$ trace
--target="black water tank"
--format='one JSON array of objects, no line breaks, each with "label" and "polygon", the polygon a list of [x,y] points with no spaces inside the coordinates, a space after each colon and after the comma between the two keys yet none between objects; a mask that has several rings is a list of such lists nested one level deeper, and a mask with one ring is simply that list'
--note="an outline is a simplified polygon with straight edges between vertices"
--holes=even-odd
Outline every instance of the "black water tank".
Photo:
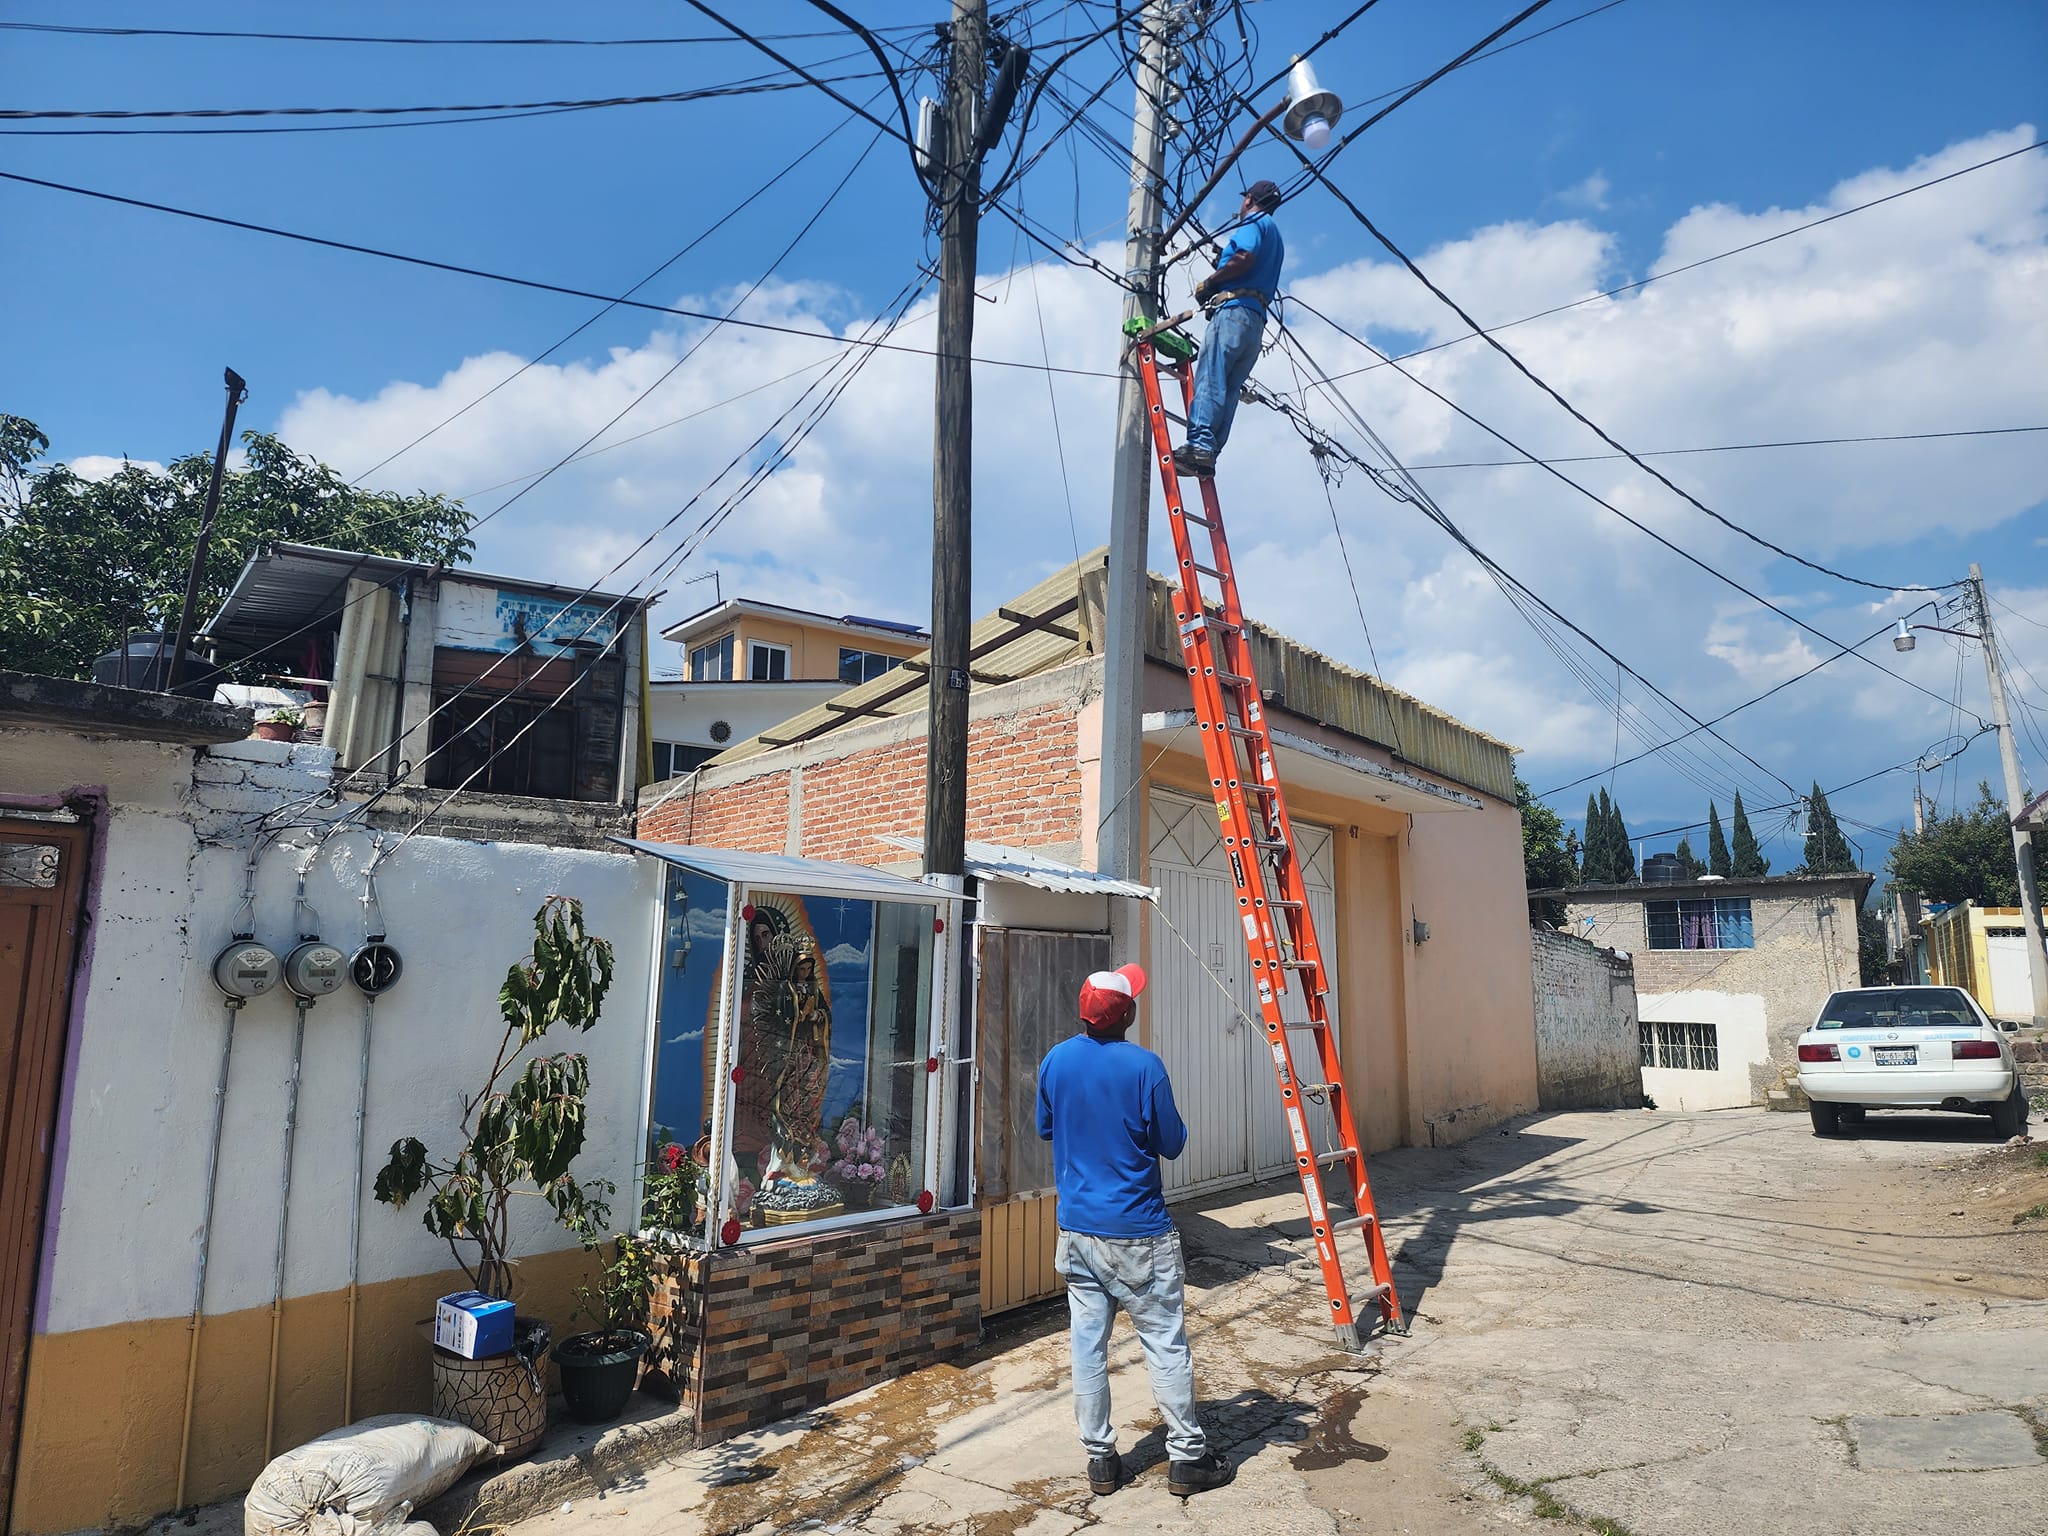
[{"label": "black water tank", "polygon": [[[124,647],[101,655],[92,666],[92,682],[144,691],[163,692],[175,639],[163,632],[135,632],[127,637]],[[180,686],[175,690],[180,696],[211,699],[215,691],[212,662],[188,648]]]},{"label": "black water tank", "polygon": [[1642,883],[1664,884],[1681,882],[1686,878],[1684,865],[1675,853],[1665,852],[1649,856],[1644,860],[1641,871]]}]

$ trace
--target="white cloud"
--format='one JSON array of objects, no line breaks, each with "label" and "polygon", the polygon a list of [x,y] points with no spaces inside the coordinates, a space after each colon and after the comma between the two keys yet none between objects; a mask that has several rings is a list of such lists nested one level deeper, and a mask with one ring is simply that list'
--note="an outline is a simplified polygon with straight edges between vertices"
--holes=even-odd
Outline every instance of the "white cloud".
[{"label": "white cloud", "polygon": [[102,455],[81,455],[68,461],[68,468],[82,480],[98,483],[112,478],[130,465],[160,475],[167,466],[155,460],[133,460]]},{"label": "white cloud", "polygon": [[1612,182],[1601,172],[1596,170],[1580,182],[1555,195],[1556,200],[1567,205],[1582,207],[1598,212],[1608,210]]},{"label": "white cloud", "polygon": [[[2048,410],[2048,158],[2037,153],[1646,287],[1501,332],[1501,340],[1620,440],[1641,449],[2039,423]],[[478,566],[622,587],[642,578],[732,491],[772,418],[824,375],[816,366],[863,324],[859,297],[814,284],[765,287],[747,313],[822,335],[721,331],[666,382],[656,382],[704,328],[662,327],[637,347],[537,366],[373,477],[378,485],[472,491],[551,464],[632,405],[604,441],[677,423],[554,475],[481,529]],[[794,455],[671,575],[657,624],[701,603],[678,579],[718,566],[725,593],[913,621],[929,615],[931,360],[881,353]],[[1537,468],[1422,470],[1419,476],[1472,541],[1705,720],[1828,653],[1823,642],[1760,610]],[[1539,789],[1612,761],[1614,739],[1611,662],[1595,657],[1568,671],[1444,532],[1354,472],[1333,495],[1378,657],[1391,681],[1528,750],[1523,771]],[[1954,579],[1968,555],[1962,542],[2035,509],[2048,478],[2048,441],[2021,436],[1656,458],[1652,462],[1707,503],[1779,544],[1853,573],[1903,584]],[[986,610],[1106,538],[1112,379],[1053,375],[1063,442],[1056,445],[1045,374],[984,364],[976,370],[976,607]],[[1345,662],[1371,667],[1322,487],[1297,435],[1271,412],[1241,410],[1222,477],[1248,607]],[[1950,729],[1953,654],[1896,655],[1880,641],[1869,655],[1941,696],[1938,702],[1845,659],[1723,727],[1747,751],[1794,784],[1842,782],[1909,756]],[[1498,325],[1643,275],[1618,267],[1616,236],[1595,222],[1608,189],[1597,175],[1579,186],[1579,218],[1487,226],[1417,257],[1483,324]],[[1622,462],[1560,466],[1624,512],[1825,631],[1853,639],[1899,608],[1774,559]],[[977,309],[977,355],[1037,363],[1042,330],[1054,365],[1106,374],[1116,363],[1117,293],[1094,272],[1051,262],[1009,280],[991,273]],[[497,351],[360,400],[314,391],[286,410],[283,436],[353,475],[516,370],[519,357]],[[1809,207],[1697,207],[1670,225],[1650,272],[1681,266],[2031,142],[2025,125],[1848,178]],[[1404,365],[1516,442],[1546,456],[1608,450],[1481,344],[1467,340]],[[1412,345],[1460,337],[1460,322],[1395,264],[1365,256],[1288,274],[1291,290],[1361,335]],[[1388,367],[1347,378],[1343,391],[1395,451],[1411,464],[1517,456]],[[1698,819],[1707,795],[1694,781],[1648,764],[1617,781],[1633,828]],[[1702,736],[1687,766],[1720,795],[1784,799],[1783,787]],[[1344,372],[1372,360],[1296,305],[1289,319],[1319,365]],[[914,348],[934,341],[929,300],[895,336]],[[1257,369],[1270,388],[1297,388],[1288,358],[1276,350]],[[1954,543],[1924,568],[1901,547],[1932,534]],[[1873,817],[1900,792],[1882,780],[1855,802]],[[1170,569],[1164,528],[1155,516],[1153,568]],[[1339,429],[1331,402],[1310,391],[1309,412]],[[674,296],[689,308],[717,308],[716,294]],[[510,489],[474,497],[477,512],[496,508]],[[628,552],[673,516],[645,555]],[[1674,730],[1686,718],[1643,699]]]}]

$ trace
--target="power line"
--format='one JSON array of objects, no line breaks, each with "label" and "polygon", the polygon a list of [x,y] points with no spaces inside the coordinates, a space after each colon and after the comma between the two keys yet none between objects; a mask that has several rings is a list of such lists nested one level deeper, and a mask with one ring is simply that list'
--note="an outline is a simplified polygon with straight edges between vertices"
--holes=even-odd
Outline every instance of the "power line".
[{"label": "power line", "polygon": [[[149,109],[0,109],[0,121],[151,121],[185,119],[246,119],[284,117],[424,117],[448,114],[513,113],[541,113],[695,101],[705,99],[803,89],[812,81],[761,75],[727,83],[672,92],[579,99],[557,99],[487,103],[380,106],[317,106]],[[831,77],[834,83],[877,78],[874,71]]]},{"label": "power line", "polygon": [[[265,225],[1,170],[0,179],[281,239],[564,296],[602,302],[609,305],[694,320],[716,321],[722,318],[715,313],[617,296]],[[820,330],[735,318],[725,322],[733,327],[823,342],[844,348],[861,348],[926,357],[941,356],[937,349],[883,342],[865,343]],[[976,365],[1044,372],[1046,364],[976,356]],[[1050,372],[1080,377],[1116,379],[1115,372],[1054,366]]]},{"label": "power line", "polygon": [[[1490,327],[1493,334],[1640,289],[1654,283],[1730,258],[1990,167],[2048,145],[2048,137],[1945,174],[1734,247],[1642,278]],[[1363,373],[1479,339],[1477,330],[1331,376],[1340,381]]]},{"label": "power line", "polygon": [[1904,583],[1879,583],[1846,574],[1800,555],[1760,535],[1720,513],[1633,452],[1559,392],[1488,331],[1389,238],[1356,203],[1296,149],[1312,176],[1327,189],[1377,242],[1400,262],[1413,277],[1524,377],[1601,440],[1683,500],[1718,523],[1763,548],[1804,567],[1843,582],[1881,592],[1949,590],[1964,584],[1959,580],[1935,586]]},{"label": "power line", "polygon": [[[573,47],[636,47],[682,45],[728,44],[739,40],[728,36],[660,36],[623,38],[509,37],[475,36],[446,37],[289,33],[282,32],[89,26],[0,20],[0,30],[47,34],[131,38],[154,37],[217,40],[239,40],[421,46]],[[770,41],[797,41],[837,37],[835,30],[765,34]],[[925,31],[923,24],[903,24],[875,29],[884,33]]]},{"label": "power line", "polygon": [[[1637,450],[1635,457],[1676,456],[1804,447],[1918,441],[2048,432],[2048,424],[1974,429],[1961,429],[1740,443],[1654,450]],[[1415,472],[1456,469],[1543,466],[1558,464],[1607,461],[1629,458],[1630,454],[1610,453],[1485,461],[1425,462],[1408,465]],[[1924,588],[1896,590],[1934,590]]]},{"label": "power line", "polygon": [[[809,144],[783,168],[698,233],[672,255],[624,291],[630,298],[732,221],[739,214],[783,180],[840,133],[850,120],[843,120],[830,131]],[[358,484],[447,426],[557,352],[617,306],[608,302],[563,336],[488,389],[355,477],[350,484]]]},{"label": "power line", "polygon": [[[1549,474],[1691,564],[1809,634],[1840,650],[1843,643],[1687,550],[1532,453],[1405,368],[1395,365],[1402,376],[1467,420],[1525,458],[1541,464]],[[1300,298],[1290,295],[1287,302],[1300,306],[1376,357],[1385,355]],[[1939,695],[1859,652],[1850,652],[1867,665],[1917,691],[1943,702]],[[1322,383],[1335,387],[1326,377]]]}]

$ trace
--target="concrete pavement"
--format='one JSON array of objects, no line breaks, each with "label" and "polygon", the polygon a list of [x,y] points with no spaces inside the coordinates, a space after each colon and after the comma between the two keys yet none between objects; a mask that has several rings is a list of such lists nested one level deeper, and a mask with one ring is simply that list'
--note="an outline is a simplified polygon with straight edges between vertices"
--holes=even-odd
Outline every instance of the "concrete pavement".
[{"label": "concrete pavement", "polygon": [[1586,1528],[1645,1536],[1740,1531],[1918,1533],[1939,1526],[2024,1536],[2048,1527],[2048,1236],[2010,1222],[2017,1185],[1983,1147],[1981,1121],[1877,1118],[1856,1141],[1819,1141],[1795,1118],[1739,1110],[1704,1116],[1635,1112],[1544,1116],[1443,1151],[1404,1150],[1375,1159],[1372,1172],[1415,1327],[1359,1358],[1334,1349],[1296,1195],[1278,1183],[1177,1211],[1190,1250],[1191,1330],[1211,1437],[1239,1466],[1234,1486],[1184,1503],[1166,1495],[1161,1433],[1128,1328],[1119,1328],[1113,1381],[1130,1486],[1102,1499],[1086,1489],[1066,1391],[1064,1316],[1055,1308],[961,1363],[930,1369],[767,1432],[690,1456],[519,1526],[522,1536],[816,1530],[876,1533],[1227,1530],[1238,1536],[1348,1532],[1485,1533]]}]

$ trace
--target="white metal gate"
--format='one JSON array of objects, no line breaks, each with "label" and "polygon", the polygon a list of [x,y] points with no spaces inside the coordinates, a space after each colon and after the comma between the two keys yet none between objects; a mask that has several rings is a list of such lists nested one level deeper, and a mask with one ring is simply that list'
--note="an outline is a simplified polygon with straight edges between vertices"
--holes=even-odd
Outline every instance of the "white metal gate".
[{"label": "white metal gate", "polygon": [[[1163,1165],[1168,1198],[1239,1184],[1293,1168],[1293,1156],[1264,1042],[1218,819],[1213,804],[1156,789],[1151,795],[1151,878],[1162,894],[1152,920],[1150,1005],[1151,1041],[1167,1066],[1178,1105],[1190,1128],[1189,1146],[1180,1158]],[[1337,1024],[1337,940],[1332,833],[1296,818],[1294,828],[1313,918],[1330,970],[1332,1026]],[[1286,995],[1284,1010],[1290,1020],[1306,1017],[1297,986]]]},{"label": "white metal gate", "polygon": [[2031,979],[2028,966],[2024,928],[2009,934],[1994,930],[1987,932],[1986,944],[1991,1000],[1990,1010],[1995,1016],[2025,1020],[2032,1015]]}]

